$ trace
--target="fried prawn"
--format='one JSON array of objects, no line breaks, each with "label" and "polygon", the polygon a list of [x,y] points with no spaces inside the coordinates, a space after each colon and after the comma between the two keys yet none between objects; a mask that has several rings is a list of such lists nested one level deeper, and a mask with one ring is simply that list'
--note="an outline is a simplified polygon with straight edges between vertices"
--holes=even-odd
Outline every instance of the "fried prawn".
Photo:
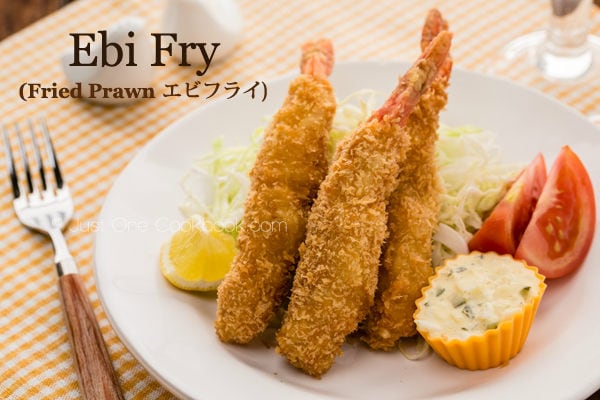
[{"label": "fried prawn", "polygon": [[[412,336],[417,333],[413,318],[416,309],[415,302],[421,295],[421,290],[427,283],[429,277],[433,272],[431,263],[432,239],[440,206],[439,201],[440,188],[438,183],[435,155],[435,146],[439,121],[439,113],[447,104],[447,88],[452,62],[449,56],[440,73],[430,88],[423,96],[410,117],[406,129],[411,139],[405,161],[401,164],[398,185],[392,194],[388,208],[388,223],[389,237],[384,247],[375,302],[362,328],[364,332],[362,339],[374,349],[392,350],[399,338]],[[428,14],[423,30],[421,46],[424,50],[441,31],[449,29],[447,24],[437,9],[433,9]]]},{"label": "fried prawn", "polygon": [[217,336],[224,342],[245,343],[249,342],[264,330],[289,292],[292,276],[298,257],[298,249],[304,238],[309,210],[327,170],[327,144],[336,106],[334,91],[327,79],[333,65],[333,47],[327,39],[307,44],[302,47],[301,75],[293,80],[283,105],[275,115],[266,130],[264,140],[250,174],[251,183],[237,244],[239,252],[233,262],[231,269],[218,289],[216,327]]}]

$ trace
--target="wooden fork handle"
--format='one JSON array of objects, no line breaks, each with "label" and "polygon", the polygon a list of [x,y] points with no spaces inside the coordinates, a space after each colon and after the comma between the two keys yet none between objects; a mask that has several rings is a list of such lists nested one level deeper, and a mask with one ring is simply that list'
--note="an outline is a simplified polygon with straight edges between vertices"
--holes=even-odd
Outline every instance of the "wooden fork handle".
[{"label": "wooden fork handle", "polygon": [[100,399],[104,400],[125,399],[120,389],[119,382],[114,370],[98,324],[80,275],[76,273],[69,273],[59,277],[59,287],[64,310],[73,357],[79,380],[79,386],[83,399],[90,400]]}]

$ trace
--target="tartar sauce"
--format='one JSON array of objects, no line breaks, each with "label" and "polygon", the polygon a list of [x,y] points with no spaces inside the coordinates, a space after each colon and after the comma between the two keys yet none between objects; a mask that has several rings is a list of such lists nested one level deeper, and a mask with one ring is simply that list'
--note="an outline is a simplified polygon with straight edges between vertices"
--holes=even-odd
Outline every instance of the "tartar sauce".
[{"label": "tartar sauce", "polygon": [[441,337],[447,339],[465,339],[471,336],[483,334],[486,330],[496,328],[499,323],[509,318],[521,310],[526,303],[538,295],[540,282],[533,271],[509,256],[501,256],[494,253],[484,253],[475,252],[447,261],[438,271],[425,294],[415,318],[415,322],[419,330],[427,330],[431,337]]}]

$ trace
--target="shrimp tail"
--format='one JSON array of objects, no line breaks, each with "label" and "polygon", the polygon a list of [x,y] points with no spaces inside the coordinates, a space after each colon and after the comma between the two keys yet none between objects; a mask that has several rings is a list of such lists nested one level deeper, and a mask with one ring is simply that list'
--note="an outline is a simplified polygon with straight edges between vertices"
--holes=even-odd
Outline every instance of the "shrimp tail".
[{"label": "shrimp tail", "polygon": [[325,77],[328,77],[332,71],[334,63],[334,57],[333,46],[330,40],[326,39],[320,39],[313,42],[307,42],[302,45],[302,55],[300,65],[300,69],[302,74]]},{"label": "shrimp tail", "polygon": [[400,80],[398,85],[391,95],[381,108],[373,113],[370,118],[381,120],[385,117],[398,120],[400,124],[405,123],[423,93],[431,84],[434,79],[438,76],[438,72],[447,61],[452,39],[452,34],[447,31],[442,31],[437,35],[425,49],[422,55]]}]

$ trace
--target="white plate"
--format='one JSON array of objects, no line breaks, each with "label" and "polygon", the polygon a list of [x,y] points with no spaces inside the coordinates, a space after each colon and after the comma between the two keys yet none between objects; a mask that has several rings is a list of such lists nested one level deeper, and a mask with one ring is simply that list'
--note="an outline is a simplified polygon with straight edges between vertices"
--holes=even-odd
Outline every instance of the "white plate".
[{"label": "white plate", "polygon": [[[121,339],[146,368],[171,391],[182,398],[207,399],[257,398],[266,399],[309,399],[332,398],[364,399],[437,398],[441,399],[584,398],[600,386],[600,320],[598,316],[600,271],[600,231],[595,239],[585,265],[573,276],[550,282],[528,340],[522,352],[505,367],[477,372],[464,371],[448,365],[434,354],[419,362],[408,361],[399,353],[386,354],[346,345],[346,353],[321,380],[313,379],[288,366],[284,359],[260,343],[245,347],[221,344],[214,334],[213,323],[216,307],[214,295],[198,295],[176,290],[164,280],[158,269],[159,247],[183,220],[177,208],[183,196],[177,182],[196,156],[209,151],[212,140],[221,134],[228,144],[245,144],[254,128],[263,124],[263,117],[274,112],[282,102],[290,76],[268,84],[268,100],[263,103],[240,96],[199,108],[169,127],[144,147],[117,180],[105,201],[95,242],[95,270],[98,293],[111,322]],[[508,160],[528,162],[541,150],[550,166],[562,145],[569,144],[585,163],[600,196],[600,132],[584,118],[551,98],[504,81],[456,69],[453,75],[448,109],[441,120],[449,125],[472,124],[495,132]],[[332,81],[340,98],[358,89],[367,88],[389,92],[408,64],[362,62],[336,65]]]}]

